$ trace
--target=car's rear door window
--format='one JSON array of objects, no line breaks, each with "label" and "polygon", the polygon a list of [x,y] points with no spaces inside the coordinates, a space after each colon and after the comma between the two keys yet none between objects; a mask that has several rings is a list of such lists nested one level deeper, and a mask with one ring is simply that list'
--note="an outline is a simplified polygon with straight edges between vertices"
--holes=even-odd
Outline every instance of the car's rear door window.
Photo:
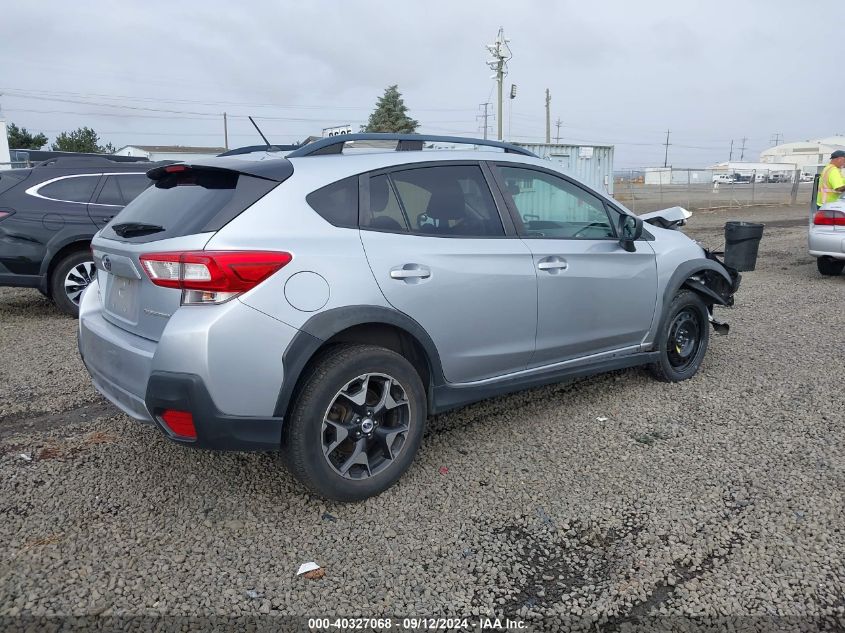
[{"label": "car's rear door window", "polygon": [[150,186],[154,182],[144,174],[122,174],[116,177],[119,187],[121,191],[124,204],[127,204],[133,200]]},{"label": "car's rear door window", "polygon": [[445,165],[390,172],[390,177],[394,185],[412,232],[421,234],[439,236],[490,237],[504,236],[505,232],[492,195],[480,167],[476,165]]},{"label": "car's rear door window", "polygon": [[369,208],[361,220],[361,227],[378,230],[404,233],[409,231],[409,224],[388,177],[385,173],[369,178]]},{"label": "car's rear door window", "polygon": [[95,203],[100,205],[119,206],[123,206],[124,202],[116,176],[106,176],[103,186],[97,196]]}]

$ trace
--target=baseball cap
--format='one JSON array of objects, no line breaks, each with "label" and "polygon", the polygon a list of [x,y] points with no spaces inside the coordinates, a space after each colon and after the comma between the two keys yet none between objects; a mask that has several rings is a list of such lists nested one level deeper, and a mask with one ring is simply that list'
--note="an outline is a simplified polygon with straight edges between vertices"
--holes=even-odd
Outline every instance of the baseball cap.
[{"label": "baseball cap", "polygon": [[841,150],[836,150],[834,151],[833,151],[830,157],[832,161],[832,159],[841,158],[845,157],[845,151]]}]

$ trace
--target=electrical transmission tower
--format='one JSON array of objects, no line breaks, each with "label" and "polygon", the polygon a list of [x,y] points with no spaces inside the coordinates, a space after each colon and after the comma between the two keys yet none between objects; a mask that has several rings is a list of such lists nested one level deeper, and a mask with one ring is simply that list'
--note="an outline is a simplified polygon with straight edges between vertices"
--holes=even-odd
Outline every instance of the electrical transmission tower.
[{"label": "electrical transmission tower", "polygon": [[558,117],[555,123],[557,130],[555,140],[558,145],[560,142],[560,128],[562,124],[562,120]]},{"label": "electrical transmission tower", "polygon": [[744,153],[746,148],[746,141],[748,140],[747,137],[743,137],[742,141],[742,145],[740,149],[741,151],[740,161],[743,161],[744,157]]},{"label": "electrical transmission tower", "polygon": [[503,82],[504,78],[507,74],[507,63],[512,57],[512,53],[508,45],[509,41],[504,36],[503,27],[500,27],[496,41],[492,44],[487,45],[486,47],[491,56],[487,63],[490,68],[496,72],[493,76],[497,81],[497,124],[498,140],[503,140]]},{"label": "electrical transmission tower", "polygon": [[477,115],[476,119],[483,119],[483,138],[486,140],[488,137],[488,119],[490,115],[488,112],[488,106],[493,105],[489,102],[484,102],[486,103],[479,104],[479,108],[483,107],[484,109],[483,114]]},{"label": "electrical transmission tower", "polygon": [[783,137],[784,136],[780,133],[775,133],[770,140],[770,144],[773,146],[776,146],[780,144]]}]

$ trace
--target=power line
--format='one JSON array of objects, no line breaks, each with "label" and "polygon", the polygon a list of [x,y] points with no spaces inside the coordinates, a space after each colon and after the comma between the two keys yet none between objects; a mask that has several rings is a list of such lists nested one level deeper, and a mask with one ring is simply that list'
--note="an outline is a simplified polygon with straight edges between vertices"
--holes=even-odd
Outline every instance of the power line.
[{"label": "power line", "polygon": [[[265,107],[269,108],[290,109],[345,110],[355,110],[371,111],[374,106],[343,106],[331,104],[318,105],[308,104],[255,103],[249,102],[219,101],[182,99],[172,99],[164,97],[153,97],[122,95],[111,95],[99,93],[84,93],[38,90],[2,89],[7,95],[22,98],[45,98],[49,96],[66,97],[85,99],[99,98],[108,99],[122,99],[134,102],[179,103],[219,106]],[[414,108],[413,112],[472,112],[470,108]],[[108,107],[114,104],[101,104]]]}]

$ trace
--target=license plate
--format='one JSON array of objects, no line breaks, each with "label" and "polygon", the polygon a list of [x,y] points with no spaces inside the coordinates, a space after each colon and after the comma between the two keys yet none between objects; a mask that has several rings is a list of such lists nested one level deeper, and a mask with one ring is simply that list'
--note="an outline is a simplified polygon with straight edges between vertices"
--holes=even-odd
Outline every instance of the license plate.
[{"label": "license plate", "polygon": [[123,277],[112,276],[109,285],[106,302],[106,308],[109,313],[122,319],[133,322],[137,321],[138,311],[139,280],[131,279]]}]

